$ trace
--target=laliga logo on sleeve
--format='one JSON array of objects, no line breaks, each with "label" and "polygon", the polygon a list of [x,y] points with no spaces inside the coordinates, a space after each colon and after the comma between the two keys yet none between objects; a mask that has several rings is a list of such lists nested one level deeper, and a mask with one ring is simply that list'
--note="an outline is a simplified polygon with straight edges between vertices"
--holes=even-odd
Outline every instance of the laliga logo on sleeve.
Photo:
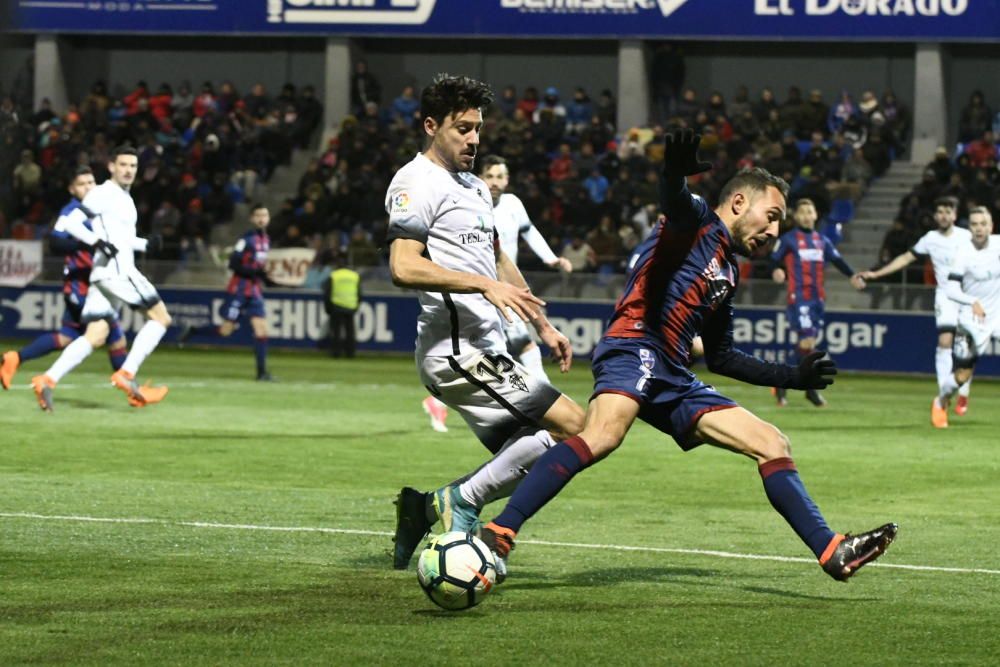
[{"label": "laliga logo on sleeve", "polygon": [[393,25],[420,25],[426,23],[434,8],[437,0],[267,0],[267,19],[269,23],[308,24],[370,24]]},{"label": "laliga logo on sleeve", "polygon": [[403,192],[398,194],[393,197],[391,211],[393,213],[406,213],[408,210],[410,201],[407,193]]}]

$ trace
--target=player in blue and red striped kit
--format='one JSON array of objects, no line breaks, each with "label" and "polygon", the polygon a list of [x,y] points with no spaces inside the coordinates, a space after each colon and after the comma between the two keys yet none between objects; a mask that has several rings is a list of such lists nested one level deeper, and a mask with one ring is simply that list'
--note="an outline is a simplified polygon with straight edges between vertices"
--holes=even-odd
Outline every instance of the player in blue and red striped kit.
[{"label": "player in blue and red striped kit", "polygon": [[744,169],[724,186],[715,210],[687,190],[685,177],[709,170],[712,164],[697,161],[698,136],[689,130],[667,135],[661,191],[661,221],[636,252],[625,291],[592,360],[595,385],[582,433],[550,447],[535,463],[498,516],[480,530],[482,538],[501,556],[507,556],[523,523],[555,496],[577,473],[612,453],[621,443],[637,417],[674,438],[684,451],[706,443],[746,455],[757,463],[768,499],[815,555],[824,571],[841,582],[883,553],[898,531],[894,523],[852,536],[832,532],[806,490],[790,456],[789,440],[784,434],[701,381],[687,367],[692,340],[701,333],[707,365],[714,372],[752,384],[798,389],[822,388],[832,383],[836,365],[820,352],[813,352],[794,366],[766,362],[733,349],[732,298],[738,282],[736,254],[749,256],[773,240],[785,215],[786,182],[761,169]]},{"label": "player in blue and red striped kit", "polygon": [[268,333],[262,288],[267,277],[266,266],[270,242],[266,229],[270,221],[269,211],[263,204],[257,203],[250,208],[250,221],[253,228],[237,241],[230,256],[228,266],[233,273],[227,286],[228,298],[221,311],[222,324],[197,327],[186,326],[178,338],[179,342],[184,343],[192,336],[212,336],[227,337],[233,333],[241,316],[247,314],[253,331],[257,381],[270,381],[274,379],[267,370],[267,349]]},{"label": "player in blue and red striped kit", "polygon": [[[795,203],[792,216],[796,226],[781,236],[771,256],[773,280],[778,283],[787,282],[787,317],[797,338],[796,346],[787,362],[792,363],[814,351],[819,333],[823,329],[825,296],[825,263],[830,262],[848,278],[856,289],[864,289],[865,281],[852,269],[829,239],[814,229],[818,216],[814,203],[810,199],[802,198]],[[826,399],[815,389],[806,390],[806,398],[817,407],[826,406]],[[786,389],[777,387],[772,390],[780,407],[787,404]]]},{"label": "player in blue and red striped kit", "polygon": [[[64,309],[60,331],[43,334],[20,350],[4,352],[0,366],[0,384],[5,390],[10,388],[14,377],[21,364],[64,348],[71,342],[83,334],[85,327],[81,317],[83,306],[90,286],[89,278],[93,263],[92,249],[76,239],[66,231],[67,221],[78,216],[89,229],[90,222],[80,208],[82,200],[95,185],[94,175],[90,167],[80,167],[75,172],[68,188],[72,197],[71,201],[62,209],[55,225],[49,236],[50,251],[64,256],[63,281]],[[126,339],[116,318],[110,325],[110,330],[106,341],[112,368],[117,371],[125,360],[127,353]]]}]

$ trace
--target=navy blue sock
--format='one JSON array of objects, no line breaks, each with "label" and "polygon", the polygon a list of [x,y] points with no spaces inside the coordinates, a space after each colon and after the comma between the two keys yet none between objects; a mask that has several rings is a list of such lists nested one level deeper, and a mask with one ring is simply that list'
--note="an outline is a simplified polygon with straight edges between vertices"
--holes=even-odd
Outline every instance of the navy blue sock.
[{"label": "navy blue sock", "polygon": [[548,449],[533,465],[528,475],[519,483],[504,509],[492,522],[517,532],[525,521],[536,513],[564,487],[575,475],[593,462],[593,455],[585,441],[577,435]]},{"label": "navy blue sock", "polygon": [[267,348],[267,338],[265,337],[260,338],[254,337],[254,348],[256,360],[257,374],[262,375],[267,372],[266,364]]},{"label": "navy blue sock", "polygon": [[791,458],[784,457],[766,462],[759,467],[766,494],[773,507],[781,514],[797,534],[819,559],[836,534],[828,526],[820,511],[808,494],[799,476]]},{"label": "navy blue sock", "polygon": [[109,348],[108,352],[110,363],[114,371],[119,370],[127,357],[128,350],[126,346],[121,348],[115,349]]},{"label": "navy blue sock", "polygon": [[38,337],[18,352],[21,362],[41,357],[53,351],[61,348],[58,341],[58,335],[53,333],[47,333]]}]

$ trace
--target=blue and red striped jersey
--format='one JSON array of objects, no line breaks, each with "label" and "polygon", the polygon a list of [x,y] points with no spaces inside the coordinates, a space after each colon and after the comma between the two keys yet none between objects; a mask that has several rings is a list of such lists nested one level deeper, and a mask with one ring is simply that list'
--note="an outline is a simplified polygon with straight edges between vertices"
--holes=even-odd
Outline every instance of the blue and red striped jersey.
[{"label": "blue and red striped jersey", "polygon": [[87,219],[81,208],[81,202],[74,197],[70,202],[60,210],[59,218],[49,235],[51,239],[57,239],[63,242],[59,245],[67,250],[64,252],[63,281],[63,293],[77,297],[77,303],[82,304],[89,288],[90,273],[93,266],[93,256],[90,247],[75,239],[65,228],[67,221],[73,217],[79,217],[84,220],[84,224],[88,229],[92,229],[91,221]]},{"label": "blue and red striped jersey", "polygon": [[261,297],[263,281],[262,274],[266,268],[267,256],[270,246],[269,237],[265,231],[255,229],[248,232],[237,241],[230,256],[228,266],[234,272],[227,286],[227,292],[231,294],[238,294],[248,297]]},{"label": "blue and red striped jersey", "polygon": [[831,262],[849,278],[854,272],[828,238],[814,230],[796,228],[787,232],[780,237],[770,259],[774,266],[783,268],[786,274],[787,288],[787,300],[789,304],[813,301],[823,301],[825,297],[825,282],[824,267],[826,262]]},{"label": "blue and red striped jersey", "polygon": [[730,233],[723,222],[701,197],[691,195],[685,186],[671,201],[668,217],[662,217],[648,238],[638,246],[631,257],[625,290],[615,307],[615,311],[605,335],[610,337],[645,338],[660,346],[669,358],[681,367],[687,367],[693,338],[712,329],[713,340],[731,341],[732,317],[731,299],[739,280],[739,270]]}]

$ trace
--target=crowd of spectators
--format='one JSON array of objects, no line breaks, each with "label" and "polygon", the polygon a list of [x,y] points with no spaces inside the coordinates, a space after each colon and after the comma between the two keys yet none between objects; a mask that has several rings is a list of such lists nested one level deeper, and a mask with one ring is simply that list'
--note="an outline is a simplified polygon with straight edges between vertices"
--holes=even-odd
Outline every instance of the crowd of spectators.
[{"label": "crowd of spectators", "polygon": [[[995,220],[1000,219],[1000,172],[998,168],[1000,148],[996,140],[1000,134],[1000,114],[995,115],[988,105],[982,92],[977,90],[971,94],[969,102],[961,111],[958,132],[959,143],[951,150],[942,145],[937,149],[933,160],[926,165],[920,181],[901,201],[892,225],[887,232],[880,250],[879,263],[883,264],[910,248],[926,232],[936,228],[933,216],[934,201],[941,197],[951,197],[957,205],[958,225],[967,225],[968,210],[977,206],[985,206],[990,209]],[[933,273],[918,266],[904,277],[897,274],[893,279],[918,284],[924,283],[933,284]]]},{"label": "crowd of spectators", "polygon": [[[889,90],[880,97],[865,90],[856,103],[846,90],[828,103],[819,89],[805,95],[794,85],[782,101],[767,87],[754,96],[742,85],[729,100],[719,90],[703,94],[690,86],[657,108],[669,109],[665,118],[642,127],[618,128],[615,97],[609,89],[594,91],[578,86],[567,95],[556,88],[506,85],[487,111],[479,155],[498,153],[507,159],[512,174],[510,190],[520,196],[529,214],[555,251],[569,258],[577,270],[621,272],[628,254],[650,230],[657,217],[657,183],[667,129],[690,126],[702,134],[702,156],[714,163],[714,171],[691,180],[691,189],[713,202],[724,182],[743,166],[762,166],[790,181],[794,197],[810,197],[825,216],[841,201],[854,202],[902,149],[909,131],[909,112]],[[289,83],[273,98],[259,84],[241,96],[230,83],[204,84],[196,95],[185,83],[175,93],[167,83],[152,91],[141,81],[132,92],[111,98],[99,82],[85,99],[58,113],[45,105],[27,115],[6,98],[0,106],[0,123],[5,149],[0,172],[12,175],[0,187],[8,235],[15,224],[37,236],[65,201],[66,174],[77,164],[91,164],[101,181],[109,148],[126,141],[140,149],[140,171],[134,191],[142,230],[164,234],[168,257],[183,258],[197,252],[215,224],[229,219],[234,203],[250,195],[257,179],[266,180],[276,165],[287,161],[293,146],[306,146],[321,120],[322,109],[310,86],[299,91]],[[384,262],[384,193],[393,174],[423,148],[418,89],[410,85],[385,98],[378,77],[360,60],[351,78],[351,113],[302,174],[297,193],[273,213],[272,236],[275,247],[311,246],[319,251],[347,251],[356,264]],[[521,256],[527,270],[541,268],[529,251]]]},{"label": "crowd of spectators", "polygon": [[253,195],[257,181],[267,181],[276,166],[288,162],[294,146],[306,147],[322,119],[322,107],[311,86],[286,85],[274,96],[258,83],[243,95],[230,82],[204,83],[196,91],[186,81],[175,89],[167,82],[154,89],[141,80],[131,91],[111,94],[103,82],[94,83],[85,98],[56,111],[46,99],[37,110],[27,110],[9,95],[0,100],[0,175],[0,235],[36,239],[44,234],[67,199],[67,182],[75,167],[89,165],[100,183],[106,178],[108,153],[119,144],[132,144],[139,152],[139,171],[132,192],[138,208],[140,232],[163,234],[165,259],[184,259],[203,252],[214,225],[230,220],[235,204]]},{"label": "crowd of spectators", "polygon": [[[825,216],[838,200],[856,202],[873,178],[884,173],[907,140],[910,127],[909,112],[889,90],[880,99],[871,91],[863,92],[858,103],[845,91],[828,105],[819,89],[804,96],[794,85],[782,102],[767,88],[754,100],[742,85],[728,102],[719,90],[703,96],[692,87],[683,90],[666,121],[642,127],[617,128],[616,100],[610,90],[593,91],[579,86],[568,95],[556,88],[506,85],[486,113],[479,154],[497,153],[505,157],[511,170],[510,191],[520,196],[531,218],[556,252],[568,258],[577,270],[622,271],[628,254],[645,236],[657,217],[657,183],[667,129],[691,126],[703,135],[701,153],[716,166],[712,173],[692,179],[691,188],[713,202],[724,182],[743,166],[763,166],[792,183],[792,197],[811,197]],[[307,168],[295,198],[287,200],[273,223],[275,245],[346,249],[358,261],[376,260],[385,238],[384,192],[393,174],[423,147],[418,91],[407,85],[390,99],[365,63],[358,62],[352,82],[352,115],[343,121],[337,136]],[[542,268],[530,251],[520,255],[527,270]]]}]

